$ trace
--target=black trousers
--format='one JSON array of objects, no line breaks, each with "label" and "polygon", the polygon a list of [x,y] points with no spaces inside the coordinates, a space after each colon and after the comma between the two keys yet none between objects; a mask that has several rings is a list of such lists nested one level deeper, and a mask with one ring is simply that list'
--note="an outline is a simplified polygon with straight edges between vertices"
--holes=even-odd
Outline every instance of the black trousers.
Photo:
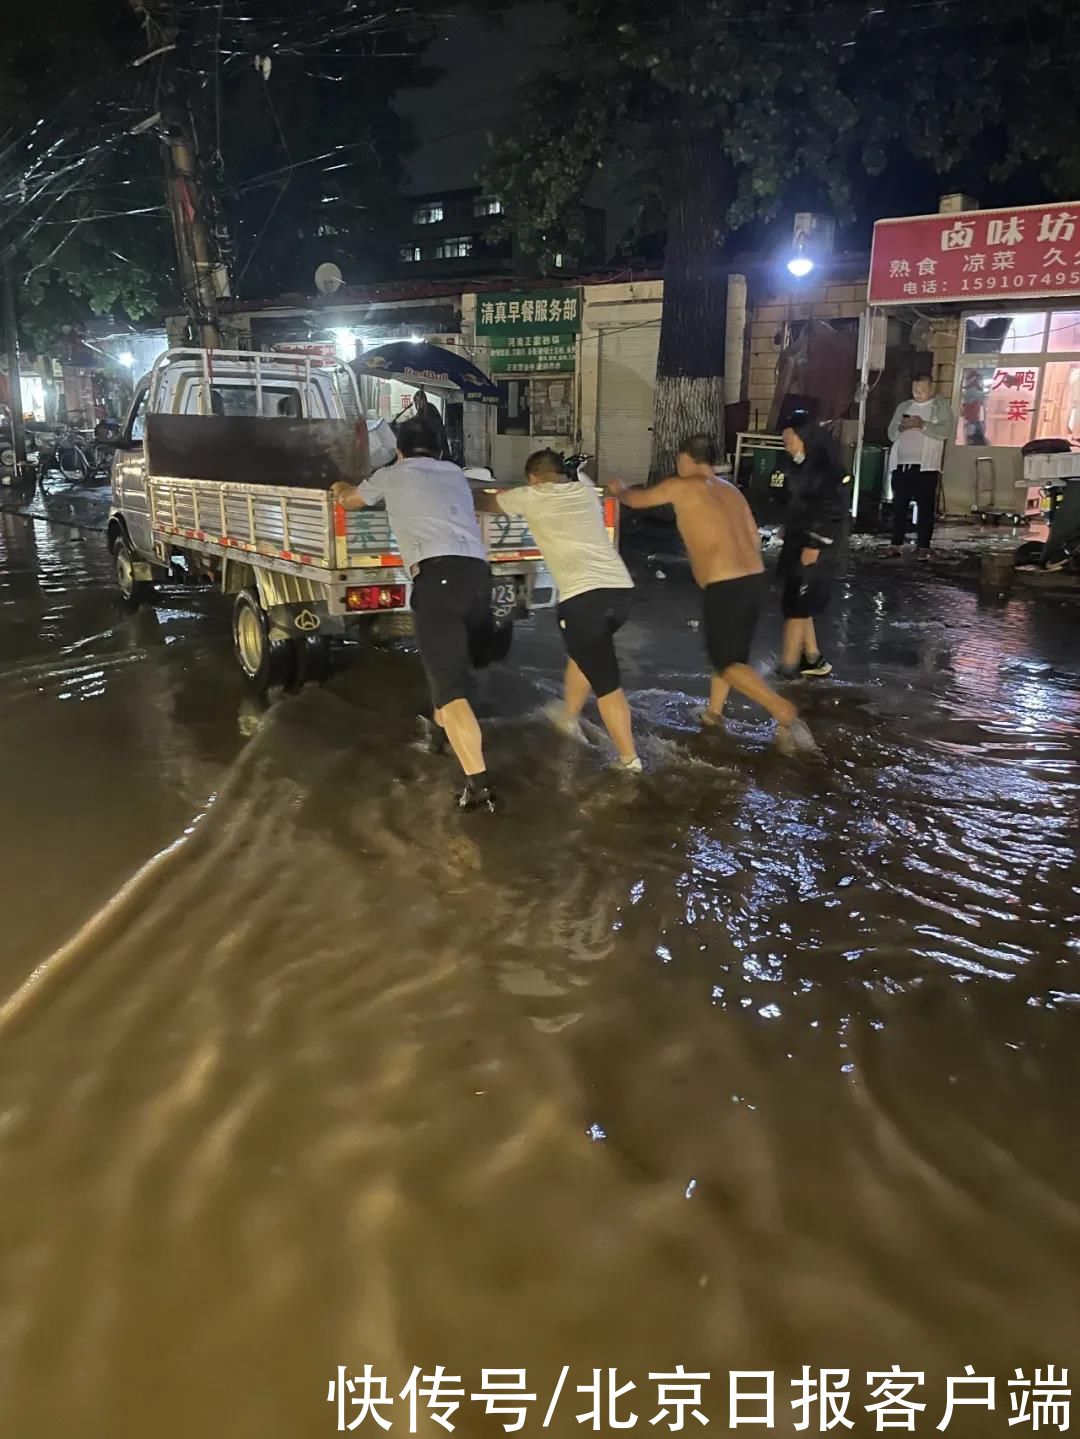
[{"label": "black trousers", "polygon": [[941,475],[936,471],[925,471],[914,465],[902,465],[895,468],[892,479],[893,510],[892,529],[892,545],[903,546],[909,527],[910,506],[914,501],[916,508],[916,530],[918,547],[925,549],[930,547],[935,524],[937,493]]}]

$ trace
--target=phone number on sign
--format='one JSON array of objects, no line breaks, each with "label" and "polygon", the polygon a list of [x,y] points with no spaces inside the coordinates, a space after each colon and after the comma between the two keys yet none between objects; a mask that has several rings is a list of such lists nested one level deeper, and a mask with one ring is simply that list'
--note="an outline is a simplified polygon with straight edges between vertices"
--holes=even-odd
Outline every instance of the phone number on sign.
[{"label": "phone number on sign", "polygon": [[718,1375],[683,1368],[648,1373],[648,1381],[625,1379],[616,1368],[585,1370],[580,1377],[564,1364],[553,1383],[530,1385],[525,1369],[482,1369],[479,1387],[439,1365],[428,1371],[416,1366],[401,1389],[367,1363],[357,1372],[340,1365],[328,1388],[327,1401],[335,1407],[337,1433],[398,1429],[411,1435],[473,1431],[466,1411],[477,1406],[507,1434],[545,1430],[604,1433],[641,1427],[648,1432],[695,1432],[717,1419],[725,1432],[744,1428],[821,1433],[853,1431],[860,1435],[895,1430],[945,1432],[962,1411],[996,1414],[1003,1433],[1069,1432],[1071,1395],[1067,1368],[1017,1370],[1004,1383],[967,1365],[962,1375],[949,1376],[942,1387],[920,1371],[894,1366],[860,1375],[846,1368],[819,1369],[803,1366],[801,1376],[786,1381],[773,1371],[730,1370]]},{"label": "phone number on sign", "polygon": [[966,292],[1001,289],[1031,289],[1039,286],[1060,288],[1065,287],[1080,287],[1080,270],[1069,272],[1050,272],[1042,274],[987,276],[961,280],[962,290]]}]

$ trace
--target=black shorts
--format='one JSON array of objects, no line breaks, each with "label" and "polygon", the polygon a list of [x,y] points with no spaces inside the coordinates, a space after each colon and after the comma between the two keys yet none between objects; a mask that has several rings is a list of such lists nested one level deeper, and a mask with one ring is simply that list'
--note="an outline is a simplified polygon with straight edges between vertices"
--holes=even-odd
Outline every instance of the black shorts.
[{"label": "black shorts", "polygon": [[602,698],[621,688],[621,683],[613,636],[628,618],[631,590],[622,588],[590,590],[560,603],[557,612],[567,654],[583,672],[597,698]]},{"label": "black shorts", "polygon": [[800,556],[806,542],[802,539],[785,541],[778,564],[778,571],[782,584],[781,608],[784,619],[801,619],[814,618],[822,614],[828,606],[836,575],[838,555],[836,546],[820,546],[818,560],[812,566],[803,567]]},{"label": "black shorts", "polygon": [[491,575],[489,565],[480,559],[458,556],[429,558],[420,563],[413,584],[411,602],[419,651],[427,676],[432,702],[437,709],[455,700],[470,698],[472,690],[471,667],[488,640],[494,623],[491,610]]},{"label": "black shorts", "polygon": [[756,574],[711,583],[704,589],[704,623],[706,647],[714,672],[719,674],[731,665],[748,663],[754,634],[763,605],[765,594],[765,573]]}]

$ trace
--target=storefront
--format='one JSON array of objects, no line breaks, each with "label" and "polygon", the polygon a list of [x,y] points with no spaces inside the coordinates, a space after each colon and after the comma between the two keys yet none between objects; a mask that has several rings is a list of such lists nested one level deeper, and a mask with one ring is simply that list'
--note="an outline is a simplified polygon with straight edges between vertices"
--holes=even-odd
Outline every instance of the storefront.
[{"label": "storefront", "polygon": [[490,292],[464,297],[463,321],[472,320],[475,362],[493,378],[499,395],[491,444],[492,466],[501,477],[510,478],[520,474],[529,453],[548,446],[567,452],[574,448],[577,425],[576,403],[578,342],[581,331],[582,291],[577,288],[498,293]]},{"label": "storefront", "polygon": [[[939,332],[950,315],[955,326],[955,360],[949,389],[958,429],[945,457],[944,488],[946,511],[958,515],[977,508],[1023,509],[1022,448],[1033,440],[1063,440],[1077,453],[1080,474],[1080,202],[989,211],[965,211],[881,221],[875,227],[868,293],[870,307],[890,312],[932,316]],[[863,378],[869,378],[866,355]]]}]

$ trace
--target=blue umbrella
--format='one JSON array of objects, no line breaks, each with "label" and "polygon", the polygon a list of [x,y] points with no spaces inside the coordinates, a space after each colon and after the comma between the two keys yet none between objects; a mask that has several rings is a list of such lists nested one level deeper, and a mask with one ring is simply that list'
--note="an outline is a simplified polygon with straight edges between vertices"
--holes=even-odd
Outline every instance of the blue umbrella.
[{"label": "blue umbrella", "polygon": [[400,341],[385,344],[367,351],[352,364],[357,375],[368,375],[415,384],[453,385],[462,391],[464,398],[498,404],[499,396],[497,386],[475,365],[456,352],[432,344]]}]

